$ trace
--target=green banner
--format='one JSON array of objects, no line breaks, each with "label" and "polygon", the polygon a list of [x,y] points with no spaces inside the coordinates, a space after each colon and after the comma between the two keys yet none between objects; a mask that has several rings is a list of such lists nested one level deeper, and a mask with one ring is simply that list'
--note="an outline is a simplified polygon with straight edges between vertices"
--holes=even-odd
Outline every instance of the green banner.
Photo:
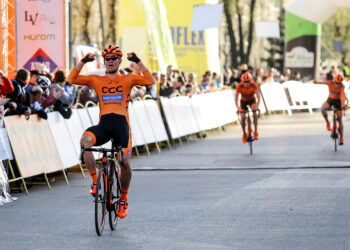
[{"label": "green banner", "polygon": [[172,38],[168,23],[167,17],[167,13],[166,9],[162,0],[143,0],[144,5],[147,24],[147,28],[149,36],[151,40],[153,52],[157,57],[159,66],[162,72],[166,72],[166,67],[170,64],[177,68],[177,63],[175,54],[173,44]]},{"label": "green banner", "polygon": [[301,37],[305,35],[309,35],[320,36],[321,34],[321,24],[314,23],[312,22],[297,16],[289,12],[286,12],[285,21],[286,25],[285,38],[285,42],[289,42],[289,41],[299,37]]}]

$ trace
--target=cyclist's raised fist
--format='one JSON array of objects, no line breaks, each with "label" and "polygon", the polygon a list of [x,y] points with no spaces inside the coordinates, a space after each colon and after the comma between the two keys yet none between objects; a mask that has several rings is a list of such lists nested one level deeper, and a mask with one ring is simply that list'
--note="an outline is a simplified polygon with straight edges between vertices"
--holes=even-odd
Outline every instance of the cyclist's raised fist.
[{"label": "cyclist's raised fist", "polygon": [[138,63],[141,61],[136,55],[134,52],[130,52],[132,53],[127,53],[127,58],[128,60],[133,62]]},{"label": "cyclist's raised fist", "polygon": [[95,59],[95,55],[91,53],[89,53],[85,55],[81,60],[81,62],[85,63],[84,64],[88,62],[94,61]]}]

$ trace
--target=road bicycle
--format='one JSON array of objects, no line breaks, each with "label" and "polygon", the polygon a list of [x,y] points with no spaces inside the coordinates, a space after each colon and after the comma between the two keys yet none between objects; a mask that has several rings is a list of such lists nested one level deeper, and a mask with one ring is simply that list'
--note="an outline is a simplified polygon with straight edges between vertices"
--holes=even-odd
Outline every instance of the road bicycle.
[{"label": "road bicycle", "polygon": [[118,207],[120,199],[121,191],[121,185],[119,177],[120,170],[120,166],[123,162],[123,152],[121,146],[115,146],[112,139],[112,149],[100,148],[81,148],[81,160],[83,163],[83,153],[87,151],[94,152],[98,152],[102,154],[102,159],[99,165],[97,163],[98,173],[96,185],[96,194],[94,195],[95,215],[95,224],[96,232],[100,237],[104,228],[107,210],[109,214],[109,223],[111,230],[115,230],[118,220]]},{"label": "road bicycle", "polygon": [[[331,132],[331,137],[333,141],[334,139],[334,149],[336,153],[337,151],[337,146],[339,142],[339,135],[337,127],[337,120],[338,116],[336,112],[336,111],[340,109],[338,109],[334,107],[331,107],[330,111],[333,111],[333,116]],[[343,110],[344,114],[346,113]]]},{"label": "road bicycle", "polygon": [[[249,107],[248,110],[242,111],[237,111],[237,113],[244,113],[246,114],[247,128],[248,128],[247,139],[248,145],[250,149],[250,153],[252,156],[253,152],[253,141],[255,140],[253,134],[252,125],[252,121],[251,114],[253,113]],[[258,108],[257,111],[258,117],[260,117],[260,111]]]}]

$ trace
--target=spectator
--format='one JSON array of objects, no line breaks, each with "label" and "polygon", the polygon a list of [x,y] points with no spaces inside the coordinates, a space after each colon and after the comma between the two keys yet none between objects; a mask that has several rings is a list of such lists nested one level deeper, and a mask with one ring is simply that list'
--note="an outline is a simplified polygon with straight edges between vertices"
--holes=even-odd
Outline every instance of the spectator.
[{"label": "spectator", "polygon": [[239,79],[241,79],[241,76],[248,71],[248,67],[247,64],[241,64],[239,71]]},{"label": "spectator", "polygon": [[240,83],[240,79],[238,70],[234,69],[232,73],[232,75],[230,79],[229,85],[234,89],[236,89],[236,86]]},{"label": "spectator", "polygon": [[284,72],[284,74],[281,80],[284,82],[292,80],[291,79],[291,70],[288,68],[286,68]]},{"label": "spectator", "polygon": [[279,82],[281,81],[279,72],[276,70],[278,69],[272,68],[270,70],[270,81],[273,82]]},{"label": "spectator", "polygon": [[96,104],[98,103],[98,98],[96,92],[91,88],[87,86],[83,86],[80,90],[78,95],[77,100],[76,102],[82,104],[84,107],[88,101],[90,101]]},{"label": "spectator", "polygon": [[174,92],[179,94],[182,95],[186,95],[186,89],[184,85],[185,85],[185,83],[183,77],[180,76],[179,75],[173,85],[173,87],[175,91]]},{"label": "spectator", "polygon": [[28,107],[23,104],[25,92],[23,88],[25,86],[26,86],[29,81],[30,74],[28,70],[24,69],[19,69],[16,75],[16,78],[11,80],[14,88],[14,91],[5,95],[11,100],[5,105],[5,109],[9,108],[10,109],[10,113],[8,114],[24,114],[27,116],[29,116],[31,112],[29,107]]},{"label": "spectator", "polygon": [[33,86],[33,88],[31,88],[30,92],[25,93],[25,96],[23,104],[30,108],[32,114],[34,113],[38,114],[39,117],[46,120],[47,118],[47,114],[41,104],[42,104],[43,100],[43,95],[44,93],[40,86]]},{"label": "spectator", "polygon": [[228,68],[226,68],[223,76],[224,85],[229,86],[231,86],[230,81],[232,75],[232,71]]},{"label": "spectator", "polygon": [[215,79],[216,85],[216,86],[218,89],[222,89],[223,87],[223,80],[221,75],[217,75]]},{"label": "spectator", "polygon": [[25,87],[25,88],[30,85],[35,85],[35,80],[36,82],[37,77],[39,77],[39,75],[40,75],[38,70],[33,70],[31,71],[30,72],[30,78],[28,83]]},{"label": "spectator", "polygon": [[334,79],[334,76],[338,74],[338,70],[337,67],[335,67],[334,65],[332,66],[331,67],[330,73],[331,73],[333,77]]},{"label": "spectator", "polygon": [[[195,94],[199,94],[201,91],[199,87],[197,82],[196,81],[196,77],[195,73],[190,73],[188,76],[188,81],[185,87],[187,88],[185,89],[190,89],[191,91],[191,96]],[[189,94],[188,90],[186,90],[186,94],[189,95],[188,92]]]},{"label": "spectator", "polygon": [[172,83],[176,80],[174,79],[172,65],[168,65],[167,69],[167,73],[166,78],[167,76],[167,81]]},{"label": "spectator", "polygon": [[153,85],[149,86],[146,87],[146,94],[151,95],[153,99],[156,99],[157,97],[157,90],[159,79],[158,74],[157,72],[153,72],[152,75],[155,80],[155,83]]},{"label": "spectator", "polygon": [[247,68],[247,72],[249,72],[254,79],[256,77],[255,72],[253,67],[249,65]]},{"label": "spectator", "polygon": [[173,87],[172,82],[168,81],[167,80],[167,76],[163,74],[161,74],[159,84],[160,88],[159,92],[159,96],[169,97],[174,91],[172,87]]},{"label": "spectator", "polygon": [[320,70],[319,73],[319,79],[317,80],[322,81],[326,81],[327,80],[327,76],[324,72],[324,70],[321,66],[319,69]]},{"label": "spectator", "polygon": [[3,72],[3,71],[0,70],[0,116],[4,111],[4,105],[8,103],[10,100],[10,98],[4,98],[4,94],[5,95],[14,91],[14,88],[12,82],[7,78]]},{"label": "spectator", "polygon": [[297,81],[301,81],[301,76],[299,72],[297,71],[295,72],[294,72],[293,76],[293,80]]},{"label": "spectator", "polygon": [[264,75],[264,70],[261,68],[257,69],[256,72],[255,79],[257,84],[260,85],[262,84]]},{"label": "spectator", "polygon": [[56,101],[54,105],[54,110],[59,112],[65,119],[69,119],[72,114],[71,106],[72,106],[74,101],[76,97],[76,95],[67,84],[66,79],[66,75],[64,71],[63,70],[59,70],[55,73],[54,82],[51,87],[50,90],[50,94],[52,97],[54,89],[57,93],[57,97]]},{"label": "spectator", "polygon": [[210,90],[210,79],[209,77],[205,77],[205,74],[203,77],[203,80],[200,86],[201,92],[204,93],[209,92]]}]

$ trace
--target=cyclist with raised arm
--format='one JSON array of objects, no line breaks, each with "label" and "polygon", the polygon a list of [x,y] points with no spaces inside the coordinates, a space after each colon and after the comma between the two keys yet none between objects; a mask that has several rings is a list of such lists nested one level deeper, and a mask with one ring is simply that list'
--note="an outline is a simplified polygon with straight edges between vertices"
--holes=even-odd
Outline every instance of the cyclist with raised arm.
[{"label": "cyclist with raised arm", "polygon": [[[253,112],[254,134],[254,139],[257,140],[259,139],[258,130],[257,131],[258,125],[258,115],[257,113],[260,102],[260,93],[258,85],[254,82],[250,73],[246,72],[241,77],[241,83],[238,84],[236,88],[235,101],[236,106],[241,117],[241,125],[243,130],[243,134],[242,143],[246,143],[248,138],[245,127],[246,127],[246,115],[245,111],[247,111],[249,105]],[[239,95],[240,97],[240,103],[238,103]]]},{"label": "cyclist with raised arm", "polygon": [[[127,60],[137,63],[143,75],[142,76],[130,74],[126,75],[121,75],[118,70],[121,63],[123,54],[119,47],[112,45],[108,45],[104,50],[102,54],[107,74],[103,76],[95,75],[84,76],[79,74],[85,63],[90,62],[95,60],[95,55],[87,54],[76,66],[71,72],[67,80],[74,84],[89,86],[95,90],[98,96],[100,108],[100,120],[98,125],[90,127],[83,133],[80,144],[86,148],[102,145],[113,138],[115,143],[123,147],[123,164],[121,164],[121,172],[120,176],[121,184],[121,196],[118,209],[118,215],[121,219],[127,216],[128,210],[127,195],[130,184],[132,172],[130,165],[130,161],[132,149],[131,140],[131,132],[129,122],[128,106],[130,98],[130,93],[134,85],[148,86],[152,85],[154,80],[150,72],[136,55],[135,53],[128,53]],[[97,178],[95,161],[92,152],[85,152],[83,158],[93,182],[91,188],[90,194],[94,195],[96,192],[96,184]]]},{"label": "cyclist with raised arm", "polygon": [[324,81],[314,81],[314,83],[322,84],[326,84],[328,86],[329,90],[329,94],[328,98],[325,103],[321,106],[321,111],[324,118],[326,122],[326,129],[330,132],[331,128],[327,113],[327,109],[328,111],[332,106],[337,109],[336,114],[337,114],[337,118],[339,125],[339,133],[340,135],[339,144],[342,145],[344,144],[343,132],[342,115],[342,111],[345,107],[345,102],[346,98],[345,93],[345,87],[342,83],[344,79],[344,78],[341,74],[337,74],[333,79],[334,80],[329,79]]}]

